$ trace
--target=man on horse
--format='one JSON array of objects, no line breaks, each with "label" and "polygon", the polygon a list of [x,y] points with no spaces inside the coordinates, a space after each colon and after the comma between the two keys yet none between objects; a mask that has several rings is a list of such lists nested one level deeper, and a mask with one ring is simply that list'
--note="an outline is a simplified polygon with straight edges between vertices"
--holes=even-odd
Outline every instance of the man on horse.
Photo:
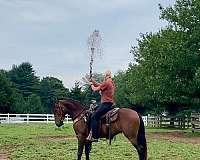
[{"label": "man on horse", "polygon": [[87,138],[90,141],[98,141],[99,135],[99,122],[101,117],[113,108],[113,104],[114,102],[113,98],[115,90],[115,85],[113,81],[112,82],[111,73],[110,71],[106,71],[104,75],[104,80],[102,84],[98,83],[93,79],[89,79],[90,84],[93,91],[99,91],[101,95],[101,103],[99,107],[97,109],[93,114],[91,118],[91,130]]}]

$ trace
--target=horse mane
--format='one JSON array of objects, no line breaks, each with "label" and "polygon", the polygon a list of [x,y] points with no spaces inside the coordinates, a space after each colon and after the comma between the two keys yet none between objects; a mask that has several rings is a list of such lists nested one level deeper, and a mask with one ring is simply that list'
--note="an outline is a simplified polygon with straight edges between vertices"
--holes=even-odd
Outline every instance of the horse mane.
[{"label": "horse mane", "polygon": [[83,108],[86,109],[86,108],[80,101],[72,99],[73,98],[68,98],[64,99],[60,99],[59,101],[64,101],[69,102],[73,104]]},{"label": "horse mane", "polygon": [[67,98],[66,100],[72,102],[73,103],[77,103],[81,104],[81,102],[77,100],[75,100],[71,98]]}]

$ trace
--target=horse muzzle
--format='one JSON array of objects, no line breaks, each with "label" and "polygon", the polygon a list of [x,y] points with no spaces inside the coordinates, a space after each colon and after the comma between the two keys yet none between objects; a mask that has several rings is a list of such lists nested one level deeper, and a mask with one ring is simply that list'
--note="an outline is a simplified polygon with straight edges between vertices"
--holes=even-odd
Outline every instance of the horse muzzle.
[{"label": "horse muzzle", "polygon": [[61,122],[56,122],[56,126],[59,127],[60,127],[64,124],[63,121],[59,121]]}]

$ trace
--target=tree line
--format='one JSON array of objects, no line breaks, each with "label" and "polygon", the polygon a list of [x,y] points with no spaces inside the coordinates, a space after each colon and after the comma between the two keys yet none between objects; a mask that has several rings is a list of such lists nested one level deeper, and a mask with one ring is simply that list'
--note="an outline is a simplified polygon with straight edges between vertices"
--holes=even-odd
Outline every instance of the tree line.
[{"label": "tree line", "polygon": [[36,75],[31,64],[27,62],[18,65],[14,65],[10,71],[1,70],[0,73],[0,100],[1,112],[20,113],[47,113],[51,112],[53,104],[57,98],[65,97],[69,94],[69,90],[63,86],[62,81],[56,78],[52,77],[46,77],[41,80]]},{"label": "tree line", "polygon": [[[19,65],[13,65],[12,69],[8,71],[4,70],[0,70],[0,113],[52,113],[53,108],[56,101],[60,99],[68,99],[70,98],[82,102],[85,106],[89,106],[91,100],[94,99],[100,102],[100,94],[92,92],[91,88],[86,84],[84,85],[77,81],[71,89],[66,88],[63,84],[62,81],[54,77],[45,77],[40,80],[40,78],[36,76],[35,72],[32,65],[27,62],[25,62]],[[103,74],[94,74],[95,79],[100,82],[103,78]]]},{"label": "tree line", "polygon": [[[176,0],[175,5],[165,8],[159,5],[160,11],[160,19],[164,20],[168,22],[167,26],[154,33],[141,34],[138,40],[138,45],[131,48],[131,53],[134,58],[133,62],[129,65],[128,69],[124,71],[120,71],[113,77],[116,84],[116,92],[115,96],[116,106],[123,107],[131,107],[143,114],[151,113],[154,114],[161,114],[165,112],[171,115],[182,115],[189,114],[193,111],[200,111],[200,35],[200,0]],[[65,88],[63,84],[59,79],[52,77],[46,77],[41,80],[36,76],[31,64],[27,63],[23,63],[18,66],[14,65],[10,71],[1,70],[0,75],[0,103],[1,109],[5,108],[7,110],[14,113],[40,113],[44,112],[48,113],[52,111],[52,106],[57,99],[68,98],[77,99],[88,106],[91,99],[100,100],[100,95],[91,91],[89,85],[82,85],[77,81],[72,89]],[[103,78],[103,74],[94,74],[95,79],[100,82]]]},{"label": "tree line", "polygon": [[119,104],[122,105],[133,106],[142,112],[158,114],[165,112],[171,115],[181,115],[189,114],[193,111],[200,111],[200,35],[200,0],[177,0],[173,6],[165,8],[160,5],[159,6],[161,12],[160,19],[167,21],[169,25],[155,33],[150,33],[142,34],[138,40],[138,45],[130,49],[134,57],[134,63],[130,64],[128,69],[125,71],[120,73],[116,76],[116,80],[118,88],[116,96]]}]

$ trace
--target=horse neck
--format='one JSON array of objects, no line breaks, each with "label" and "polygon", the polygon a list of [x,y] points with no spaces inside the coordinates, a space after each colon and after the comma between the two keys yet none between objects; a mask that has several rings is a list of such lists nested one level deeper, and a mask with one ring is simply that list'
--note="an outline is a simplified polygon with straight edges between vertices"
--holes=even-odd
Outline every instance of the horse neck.
[{"label": "horse neck", "polygon": [[78,116],[85,110],[83,106],[77,102],[70,102],[72,101],[66,103],[68,104],[64,105],[68,108],[68,113],[74,121],[75,117],[76,119],[77,117]]}]

